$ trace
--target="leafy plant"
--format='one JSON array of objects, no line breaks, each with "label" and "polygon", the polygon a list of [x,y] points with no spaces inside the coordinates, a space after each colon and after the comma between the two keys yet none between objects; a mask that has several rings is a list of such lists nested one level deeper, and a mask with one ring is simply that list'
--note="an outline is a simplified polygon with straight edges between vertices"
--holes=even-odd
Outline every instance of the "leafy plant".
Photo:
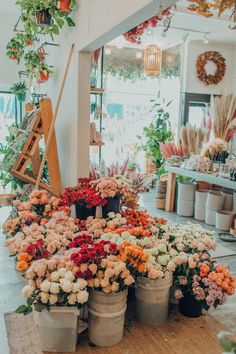
[{"label": "leafy plant", "polygon": [[24,49],[23,34],[19,33],[17,33],[8,43],[6,47],[7,51],[7,55],[10,59],[15,60],[19,63],[24,54]]},{"label": "leafy plant", "polygon": [[34,77],[38,78],[40,72],[42,71],[46,71],[50,74],[54,73],[50,66],[47,65],[44,61],[44,54],[43,56],[39,55],[38,51],[35,51],[31,50],[27,53],[26,53],[24,57],[25,61],[25,70],[29,77]]},{"label": "leafy plant", "polygon": [[169,122],[170,115],[167,110],[170,105],[172,101],[166,103],[165,99],[160,100],[160,92],[158,92],[158,96],[156,100],[150,100],[154,103],[150,111],[151,112],[155,112],[155,121],[150,124],[149,126],[144,128],[145,142],[141,141],[143,140],[141,136],[137,136],[141,143],[138,148],[146,153],[146,158],[153,158],[157,168],[158,168],[163,164],[164,160],[161,153],[160,148],[160,143],[164,143],[173,139],[173,134],[171,130],[170,121]]},{"label": "leafy plant", "polygon": [[25,95],[27,91],[27,86],[25,82],[19,82],[15,84],[10,88],[10,91],[16,95]]},{"label": "leafy plant", "polygon": [[[65,22],[70,26],[75,26],[74,22],[70,17],[68,12],[64,12],[60,10],[57,5],[58,1],[54,0],[17,0],[16,4],[20,5],[22,10],[21,20],[23,22],[26,33],[31,34],[45,34],[45,35],[49,34],[53,39],[53,35],[58,35],[60,30],[64,26]],[[36,21],[36,16],[35,18],[37,12],[42,10],[47,11],[51,17],[51,23],[47,26],[38,25]],[[73,9],[76,3],[76,0],[71,0],[70,9],[71,10]]]},{"label": "leafy plant", "polygon": [[[15,153],[17,157],[21,149],[22,144],[18,147],[20,148],[16,151],[12,149],[14,143],[16,147],[16,141],[20,138],[16,136],[19,129],[18,125],[13,124],[12,126],[8,127],[9,134],[6,138],[6,145],[0,144],[1,169],[0,170],[0,182],[2,187],[5,188],[8,186],[10,186],[12,190],[17,190],[19,187],[20,189],[27,183],[11,175],[10,171],[12,167],[12,163],[16,161]],[[43,179],[47,182],[49,181],[48,166],[46,162],[43,171]],[[43,151],[44,150],[40,149],[40,155],[42,159]],[[32,172],[32,164],[29,167],[29,172]]]}]

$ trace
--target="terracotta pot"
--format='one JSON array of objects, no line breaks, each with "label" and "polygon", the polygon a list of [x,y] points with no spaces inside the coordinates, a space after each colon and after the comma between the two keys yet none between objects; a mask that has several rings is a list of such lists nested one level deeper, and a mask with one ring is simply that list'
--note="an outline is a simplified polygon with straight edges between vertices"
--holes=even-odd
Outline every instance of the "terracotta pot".
[{"label": "terracotta pot", "polygon": [[11,59],[12,60],[17,60],[17,57],[16,56],[12,56]]},{"label": "terracotta pot", "polygon": [[65,12],[68,13],[72,10],[70,8],[71,0],[59,0],[59,8],[61,12]]},{"label": "terracotta pot", "polygon": [[204,190],[202,189],[207,190],[212,189],[212,184],[210,184],[204,181],[198,181],[197,184],[197,190]]},{"label": "terracotta pot", "polygon": [[39,78],[38,82],[44,82],[48,81],[49,77],[49,73],[46,71],[40,71],[39,74]]},{"label": "terracotta pot", "polygon": [[31,46],[33,44],[32,40],[26,40],[25,43],[26,46]]}]

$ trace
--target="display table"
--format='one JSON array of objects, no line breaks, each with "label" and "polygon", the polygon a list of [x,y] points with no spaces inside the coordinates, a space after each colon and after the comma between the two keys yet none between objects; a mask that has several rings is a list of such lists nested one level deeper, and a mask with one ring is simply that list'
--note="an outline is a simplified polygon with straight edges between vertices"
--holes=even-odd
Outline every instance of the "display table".
[{"label": "display table", "polygon": [[189,177],[194,179],[197,181],[203,181],[208,183],[213,184],[227,188],[236,190],[236,182],[231,180],[209,174],[193,171],[188,170],[178,167],[170,166],[166,165],[165,168],[168,173],[167,184],[167,188],[166,201],[165,210],[169,212],[173,212],[174,207],[175,193],[176,175],[179,175]]}]

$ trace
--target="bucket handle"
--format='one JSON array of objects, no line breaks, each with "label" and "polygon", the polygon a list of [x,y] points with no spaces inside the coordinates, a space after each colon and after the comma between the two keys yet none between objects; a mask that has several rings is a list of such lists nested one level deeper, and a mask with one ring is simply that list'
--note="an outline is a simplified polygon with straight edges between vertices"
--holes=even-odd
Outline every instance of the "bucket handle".
[{"label": "bucket handle", "polygon": [[103,314],[99,312],[95,311],[90,308],[89,307],[89,312],[93,315],[104,318],[110,318],[117,317],[125,313],[127,306],[127,304],[123,309],[118,312],[114,313],[106,314],[105,313]]}]

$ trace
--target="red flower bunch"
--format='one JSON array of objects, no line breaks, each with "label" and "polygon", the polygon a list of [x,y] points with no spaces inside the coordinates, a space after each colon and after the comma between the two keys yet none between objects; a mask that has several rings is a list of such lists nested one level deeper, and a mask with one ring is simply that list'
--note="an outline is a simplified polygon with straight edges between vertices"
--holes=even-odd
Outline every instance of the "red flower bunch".
[{"label": "red flower bunch", "polygon": [[74,187],[70,187],[66,188],[64,193],[61,197],[60,203],[64,205],[68,205],[70,206],[74,204],[76,204],[82,207],[90,208],[99,206],[100,205],[104,205],[108,202],[107,201],[106,199],[101,198],[97,191],[92,187],[90,183],[90,179],[84,178],[80,178],[78,181],[78,186]]},{"label": "red flower bunch", "polygon": [[69,247],[70,248],[79,248],[83,245],[87,244],[91,244],[93,243],[92,239],[93,241],[93,236],[87,233],[83,233],[85,234],[81,234],[75,238],[74,239],[74,240],[70,242]]},{"label": "red flower bunch", "polygon": [[33,243],[29,245],[26,249],[26,252],[30,255],[36,260],[38,260],[44,258],[50,258],[51,254],[44,248],[44,243],[43,239],[39,239],[36,243]]},{"label": "red flower bunch", "polygon": [[116,244],[114,244],[109,241],[105,241],[101,241],[93,244],[83,244],[79,250],[71,255],[71,259],[78,268],[76,275],[77,278],[82,278],[86,280],[92,279],[94,274],[97,270],[97,266],[101,263],[102,259],[106,258],[110,254],[117,254],[118,249]]},{"label": "red flower bunch", "polygon": [[131,42],[132,43],[141,44],[141,37],[146,29],[149,27],[155,28],[156,26],[157,28],[158,23],[163,20],[163,18],[171,14],[171,7],[170,7],[166,9],[165,9],[159,14],[149,19],[125,33],[123,35],[127,41]]}]

